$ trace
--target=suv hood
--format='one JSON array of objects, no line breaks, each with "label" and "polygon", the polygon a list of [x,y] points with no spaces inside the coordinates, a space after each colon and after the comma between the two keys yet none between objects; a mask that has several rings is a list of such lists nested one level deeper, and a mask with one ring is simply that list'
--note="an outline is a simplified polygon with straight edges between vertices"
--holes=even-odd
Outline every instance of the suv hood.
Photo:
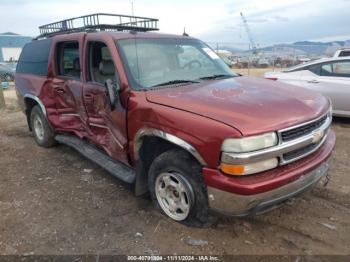
[{"label": "suv hood", "polygon": [[246,77],[235,77],[222,80],[212,80],[196,84],[146,91],[146,97],[149,102],[155,103],[204,116],[224,123],[233,127],[241,131],[243,136],[253,135],[285,128],[310,120],[319,116],[328,110],[329,104],[326,98],[319,94],[299,87],[260,78]]}]

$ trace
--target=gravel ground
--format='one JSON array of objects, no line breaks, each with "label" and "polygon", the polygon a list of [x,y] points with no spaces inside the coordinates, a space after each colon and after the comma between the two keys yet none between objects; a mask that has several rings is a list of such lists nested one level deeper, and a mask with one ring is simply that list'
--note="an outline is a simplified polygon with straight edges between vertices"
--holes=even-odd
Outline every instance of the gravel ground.
[{"label": "gravel ground", "polygon": [[135,198],[130,187],[122,183],[97,166],[85,159],[72,149],[62,145],[49,149],[40,148],[36,144],[26,126],[26,121],[22,112],[0,111],[0,254],[127,254],[214,254],[218,255],[237,254],[263,255],[270,254],[350,254],[350,178],[349,174],[350,140],[350,120],[336,119],[333,127],[337,134],[337,142],[333,165],[330,171],[330,181],[326,187],[320,183],[314,190],[278,209],[257,217],[246,219],[221,218],[217,227],[206,229],[187,228],[162,216],[153,206],[148,198]]}]

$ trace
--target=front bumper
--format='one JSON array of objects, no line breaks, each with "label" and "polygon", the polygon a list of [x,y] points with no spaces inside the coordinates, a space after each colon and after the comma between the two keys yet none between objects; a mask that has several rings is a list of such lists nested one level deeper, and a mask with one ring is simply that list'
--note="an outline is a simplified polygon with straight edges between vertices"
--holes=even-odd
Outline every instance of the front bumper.
[{"label": "front bumper", "polygon": [[222,174],[218,171],[203,169],[204,178],[207,184],[209,205],[212,210],[228,215],[237,216],[244,216],[257,214],[265,212],[276,207],[288,199],[312,188],[322,177],[326,175],[329,168],[329,160],[335,144],[335,135],[331,130],[327,139],[322,147],[310,156],[285,166],[277,168],[273,170],[251,176],[236,178]]},{"label": "front bumper", "polygon": [[238,216],[244,216],[262,213],[279,206],[282,203],[288,199],[298,195],[312,188],[327,172],[329,168],[329,160],[309,173],[301,177],[297,180],[284,186],[280,187],[276,189],[255,195],[248,196],[230,193],[213,188],[208,188],[208,191],[210,207],[215,211],[229,215]]}]

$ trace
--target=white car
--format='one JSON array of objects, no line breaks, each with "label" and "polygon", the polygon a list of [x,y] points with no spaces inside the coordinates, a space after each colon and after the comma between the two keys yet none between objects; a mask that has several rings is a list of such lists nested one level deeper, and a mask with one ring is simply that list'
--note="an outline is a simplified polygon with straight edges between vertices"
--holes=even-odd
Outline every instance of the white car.
[{"label": "white car", "polygon": [[263,75],[267,79],[279,81],[314,90],[323,94],[331,99],[333,106],[333,115],[350,117],[350,57],[340,57],[334,58],[324,58],[292,67],[280,72],[268,72]]},{"label": "white car", "polygon": [[350,55],[350,48],[343,48],[338,50],[337,50],[334,55],[333,57],[349,57]]}]

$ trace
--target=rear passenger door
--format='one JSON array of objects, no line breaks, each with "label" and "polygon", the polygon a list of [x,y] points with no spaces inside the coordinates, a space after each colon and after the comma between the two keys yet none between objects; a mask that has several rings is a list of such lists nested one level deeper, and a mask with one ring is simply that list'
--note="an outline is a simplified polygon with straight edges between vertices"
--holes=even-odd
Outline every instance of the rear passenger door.
[{"label": "rear passenger door", "polygon": [[308,71],[303,75],[304,83],[305,87],[319,92],[330,98],[332,102],[334,113],[339,113],[350,110],[349,102],[350,92],[350,60],[340,60],[338,61],[334,61],[322,63],[316,65],[312,67],[310,71]]},{"label": "rear passenger door", "polygon": [[83,40],[82,36],[77,36],[71,39],[56,40],[54,47],[53,71],[54,75],[52,81],[52,90],[56,113],[52,122],[56,129],[61,129],[67,131],[83,131],[84,129],[82,120],[84,116],[81,115],[83,107],[81,98],[82,90],[81,58],[81,49]]}]

